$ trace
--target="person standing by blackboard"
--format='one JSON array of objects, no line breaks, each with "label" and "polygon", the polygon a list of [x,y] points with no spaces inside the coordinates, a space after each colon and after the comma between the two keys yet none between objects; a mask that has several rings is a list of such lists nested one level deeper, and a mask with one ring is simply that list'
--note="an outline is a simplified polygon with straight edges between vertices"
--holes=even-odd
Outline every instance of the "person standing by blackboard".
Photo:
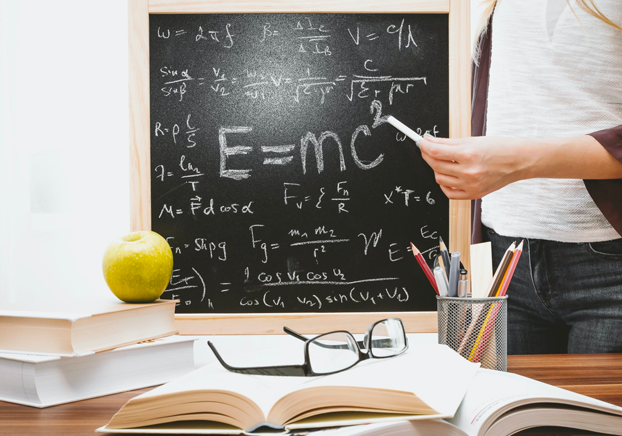
[{"label": "person standing by blackboard", "polygon": [[509,288],[508,354],[622,352],[622,6],[619,0],[487,0],[487,11],[474,65],[472,137],[452,140],[428,137],[420,143],[423,157],[434,170],[437,182],[450,199],[481,199],[473,202],[474,242],[482,238],[492,240],[494,262],[498,263],[503,253],[514,240],[525,239],[525,250]]}]

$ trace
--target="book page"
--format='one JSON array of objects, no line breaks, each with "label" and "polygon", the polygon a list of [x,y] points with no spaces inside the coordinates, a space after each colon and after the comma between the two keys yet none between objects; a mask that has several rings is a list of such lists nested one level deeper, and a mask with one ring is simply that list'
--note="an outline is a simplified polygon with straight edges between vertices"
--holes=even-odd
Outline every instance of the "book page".
[{"label": "book page", "polygon": [[[445,346],[433,344],[414,344],[404,355],[387,359],[374,359],[360,363],[353,368],[341,373],[319,377],[284,377],[245,375],[231,372],[223,368],[219,362],[214,362],[169,383],[134,398],[137,400],[171,393],[198,390],[219,390],[235,392],[244,396],[255,402],[266,416],[277,401],[289,393],[309,387],[328,386],[350,386],[405,391],[414,393],[427,404],[444,416],[453,416],[469,385],[477,372],[479,365],[468,362]],[[293,356],[279,356],[284,351],[268,350],[265,354],[270,356],[271,363],[277,362],[282,357],[285,362],[291,362]],[[235,363],[243,361],[238,356]]]},{"label": "book page", "polygon": [[315,377],[300,385],[298,389],[309,387],[330,386],[349,386],[404,391],[413,393],[429,406],[444,416],[453,416],[479,368],[479,364],[471,363],[444,345],[415,343],[411,345],[408,351],[402,355],[394,358],[384,359],[371,359],[360,363],[352,369],[336,374],[323,377]]},{"label": "book page", "polygon": [[500,418],[486,431],[488,435],[502,434],[507,435],[536,427],[568,427],[573,429],[615,435],[622,435],[622,417],[618,416],[588,411],[584,409],[579,409],[561,406],[536,408],[528,406],[520,407],[505,414]]},{"label": "book page", "polygon": [[442,420],[426,420],[424,421],[406,421],[352,426],[313,432],[311,436],[467,436],[464,432],[458,428]]},{"label": "book page", "polygon": [[569,404],[604,411],[618,415],[622,415],[622,408],[614,405],[537,381],[514,374],[500,372],[484,369],[480,369],[454,418],[448,421],[464,430],[470,436],[483,435],[497,418],[511,408],[526,404],[541,403],[554,403]]},{"label": "book page", "polygon": [[272,377],[234,373],[227,370],[218,362],[214,362],[153,390],[134,398],[145,398],[172,393],[202,390],[217,390],[233,392],[244,396],[252,400],[262,411],[265,419],[273,404],[282,396],[289,392],[306,379],[299,377]]}]

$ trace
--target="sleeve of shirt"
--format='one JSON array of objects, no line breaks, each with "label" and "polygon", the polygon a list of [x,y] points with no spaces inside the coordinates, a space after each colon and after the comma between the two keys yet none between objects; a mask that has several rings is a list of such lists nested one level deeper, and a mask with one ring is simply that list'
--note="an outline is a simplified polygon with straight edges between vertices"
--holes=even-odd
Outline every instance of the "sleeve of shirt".
[{"label": "sleeve of shirt", "polygon": [[[616,179],[614,180],[584,180],[588,192],[603,214],[618,233],[622,236],[622,179]],[[588,134],[593,137],[613,156],[622,163],[622,125]]]},{"label": "sleeve of shirt", "polygon": [[591,133],[589,135],[595,138],[601,145],[607,149],[609,153],[615,157],[618,161],[622,162],[622,125],[619,126]]}]

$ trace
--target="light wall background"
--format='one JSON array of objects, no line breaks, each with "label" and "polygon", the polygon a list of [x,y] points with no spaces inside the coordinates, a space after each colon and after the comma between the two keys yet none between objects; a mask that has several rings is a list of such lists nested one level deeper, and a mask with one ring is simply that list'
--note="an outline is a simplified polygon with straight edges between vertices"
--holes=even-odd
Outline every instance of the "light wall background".
[{"label": "light wall background", "polygon": [[[123,0],[100,2],[85,0],[0,0],[0,307],[5,303],[54,296],[61,298],[109,294],[101,270],[102,255],[108,243],[130,231],[129,208],[128,53],[127,1]],[[479,8],[473,8],[472,29],[478,20]],[[481,1],[473,0],[473,7]]]}]

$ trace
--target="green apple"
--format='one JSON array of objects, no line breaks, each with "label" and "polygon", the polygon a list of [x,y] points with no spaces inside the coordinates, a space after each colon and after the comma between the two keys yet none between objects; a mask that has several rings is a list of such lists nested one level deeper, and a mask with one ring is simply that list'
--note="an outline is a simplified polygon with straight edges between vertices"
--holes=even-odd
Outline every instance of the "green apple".
[{"label": "green apple", "polygon": [[106,249],[103,259],[103,272],[107,285],[117,298],[128,303],[144,303],[153,301],[160,297],[170,281],[173,268],[173,256],[172,251],[167,241],[157,233],[152,231],[137,231],[129,234],[111,243]]}]

